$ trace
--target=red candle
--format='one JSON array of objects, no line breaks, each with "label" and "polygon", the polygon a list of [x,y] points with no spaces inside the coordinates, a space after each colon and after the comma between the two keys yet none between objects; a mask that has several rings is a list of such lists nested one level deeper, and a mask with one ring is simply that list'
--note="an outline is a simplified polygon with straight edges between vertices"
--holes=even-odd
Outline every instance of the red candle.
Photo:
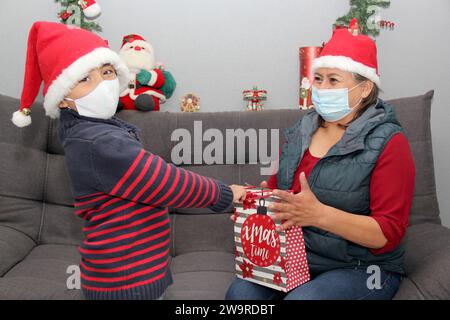
[{"label": "red candle", "polygon": [[[299,50],[300,70],[299,89],[302,85],[302,80],[306,77],[309,81],[310,84],[312,84],[314,79],[312,72],[312,63],[315,58],[319,56],[322,49],[322,47],[318,46],[309,46],[305,47],[301,47]],[[310,88],[308,88],[306,106],[310,106],[312,104],[311,99]],[[304,98],[300,95],[299,103],[300,107],[304,105]]]}]

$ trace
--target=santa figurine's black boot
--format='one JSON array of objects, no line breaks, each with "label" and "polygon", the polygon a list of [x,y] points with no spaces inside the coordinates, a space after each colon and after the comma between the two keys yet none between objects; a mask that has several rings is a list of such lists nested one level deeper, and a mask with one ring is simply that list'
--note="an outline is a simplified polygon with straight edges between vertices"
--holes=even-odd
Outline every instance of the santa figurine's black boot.
[{"label": "santa figurine's black boot", "polygon": [[153,111],[155,107],[155,103],[153,97],[149,95],[145,94],[140,94],[135,100],[135,106],[138,110],[145,111]]}]

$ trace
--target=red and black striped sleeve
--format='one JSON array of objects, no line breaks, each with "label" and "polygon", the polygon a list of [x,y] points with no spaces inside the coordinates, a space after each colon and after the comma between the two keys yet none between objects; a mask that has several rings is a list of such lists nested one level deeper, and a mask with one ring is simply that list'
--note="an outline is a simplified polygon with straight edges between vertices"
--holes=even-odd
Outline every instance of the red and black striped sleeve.
[{"label": "red and black striped sleeve", "polygon": [[232,204],[233,196],[231,189],[226,185],[214,179],[202,176],[167,163],[160,157],[144,149],[139,141],[124,136],[122,132],[113,132],[95,139],[90,150],[94,174],[99,188],[104,192],[114,196],[137,202],[148,204],[153,206],[178,208],[183,207],[208,207],[213,210],[219,212],[224,210]]}]

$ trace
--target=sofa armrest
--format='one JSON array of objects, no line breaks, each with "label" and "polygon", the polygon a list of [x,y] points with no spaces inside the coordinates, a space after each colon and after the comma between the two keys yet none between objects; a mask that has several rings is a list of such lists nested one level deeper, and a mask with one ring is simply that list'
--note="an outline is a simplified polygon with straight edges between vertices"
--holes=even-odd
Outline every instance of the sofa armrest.
[{"label": "sofa armrest", "polygon": [[36,245],[34,241],[26,235],[12,228],[5,226],[0,225],[0,277],[9,271],[12,267],[25,258],[25,257],[33,248]]},{"label": "sofa armrest", "polygon": [[409,227],[405,238],[406,248],[405,264],[407,276],[405,283],[401,285],[394,299],[450,299],[450,229],[441,225],[428,223],[426,224],[420,224]]}]

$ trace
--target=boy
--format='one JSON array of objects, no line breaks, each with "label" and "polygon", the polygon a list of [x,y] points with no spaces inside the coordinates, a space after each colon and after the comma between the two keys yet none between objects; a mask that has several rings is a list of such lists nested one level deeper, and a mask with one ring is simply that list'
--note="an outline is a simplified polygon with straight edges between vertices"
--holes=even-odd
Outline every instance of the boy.
[{"label": "boy", "polygon": [[53,118],[60,117],[59,136],[65,151],[66,163],[70,174],[75,202],[76,214],[85,220],[84,239],[79,249],[82,257],[80,265],[82,289],[86,299],[155,299],[161,297],[172,281],[168,263],[169,259],[170,226],[167,207],[208,207],[216,211],[223,211],[234,201],[242,200],[245,196],[245,188],[238,186],[227,186],[215,180],[201,176],[168,164],[158,156],[144,150],[140,140],[138,128],[114,116],[121,90],[128,84],[128,69],[121,63],[117,54],[110,50],[100,37],[85,30],[49,22],[37,22],[32,27],[29,37],[25,77],[20,109],[13,114],[12,122],[20,127],[31,124],[30,107],[39,91],[40,83],[44,81],[44,106],[47,115]]}]

